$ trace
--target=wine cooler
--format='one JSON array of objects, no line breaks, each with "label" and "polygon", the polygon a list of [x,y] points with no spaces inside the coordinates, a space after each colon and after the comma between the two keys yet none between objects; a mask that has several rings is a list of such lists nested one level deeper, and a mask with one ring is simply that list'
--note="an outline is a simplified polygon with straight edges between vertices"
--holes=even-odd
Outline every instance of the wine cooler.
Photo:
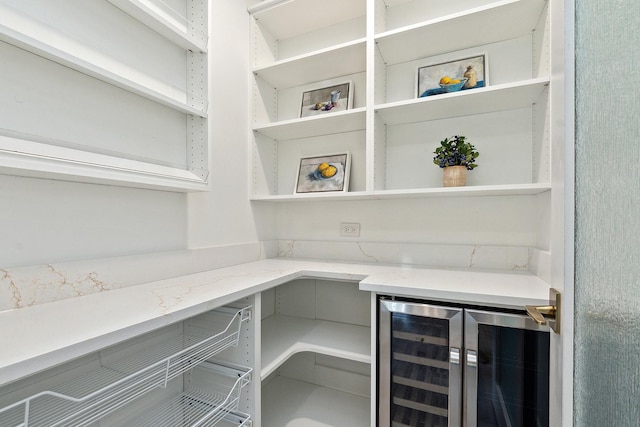
[{"label": "wine cooler", "polygon": [[525,314],[517,311],[500,311],[417,301],[393,299],[381,297],[379,301],[378,378],[378,427],[459,427],[549,427],[549,326],[537,324]]}]

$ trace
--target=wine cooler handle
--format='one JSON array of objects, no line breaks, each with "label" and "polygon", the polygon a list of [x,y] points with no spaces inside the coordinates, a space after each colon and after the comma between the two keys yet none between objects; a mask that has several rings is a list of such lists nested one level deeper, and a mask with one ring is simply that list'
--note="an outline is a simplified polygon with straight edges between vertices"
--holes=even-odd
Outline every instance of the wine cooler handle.
[{"label": "wine cooler handle", "polygon": [[466,409],[464,427],[477,427],[477,390],[478,380],[477,376],[478,358],[477,350],[466,349],[466,359],[465,376],[466,374],[464,397],[464,404]]},{"label": "wine cooler handle", "polygon": [[461,348],[457,347],[450,347],[449,352],[449,408],[448,415],[449,421],[448,426],[454,427],[452,426],[458,427],[462,426],[462,410],[463,406],[462,402],[463,396],[463,354]]},{"label": "wine cooler handle", "polygon": [[472,368],[476,368],[478,364],[477,352],[473,350],[467,350],[467,366]]},{"label": "wine cooler handle", "polygon": [[460,364],[460,349],[458,348],[452,348],[454,347],[450,348],[450,356],[449,356],[451,364],[458,365]]}]

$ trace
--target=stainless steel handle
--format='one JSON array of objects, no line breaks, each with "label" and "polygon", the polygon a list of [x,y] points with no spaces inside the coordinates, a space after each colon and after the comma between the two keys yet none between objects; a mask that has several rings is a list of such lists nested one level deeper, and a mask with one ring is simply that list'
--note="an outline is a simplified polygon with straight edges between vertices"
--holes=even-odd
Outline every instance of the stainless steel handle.
[{"label": "stainless steel handle", "polygon": [[477,407],[478,367],[478,355],[477,350],[467,349],[465,353],[466,359],[464,389],[464,420],[463,425],[466,427],[473,427],[477,426]]},{"label": "stainless steel handle", "polygon": [[466,353],[467,360],[466,362],[468,367],[476,368],[478,364],[478,361],[477,352],[473,350],[467,350],[467,355]]},{"label": "stainless steel handle", "polygon": [[451,348],[450,351],[450,356],[449,356],[451,364],[458,365],[460,364],[460,349],[458,348]]}]

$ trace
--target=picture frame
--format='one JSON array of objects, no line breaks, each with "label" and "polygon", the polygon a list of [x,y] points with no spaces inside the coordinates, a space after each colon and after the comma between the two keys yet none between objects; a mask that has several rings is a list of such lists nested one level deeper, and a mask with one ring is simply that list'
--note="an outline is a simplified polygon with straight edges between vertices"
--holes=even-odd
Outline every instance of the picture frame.
[{"label": "picture frame", "polygon": [[[416,88],[416,94],[418,98],[459,91],[481,88],[489,85],[488,76],[488,56],[485,52],[479,54],[449,61],[422,66],[417,69]],[[441,78],[448,77],[452,80],[460,80],[460,83],[449,84],[441,85]],[[465,81],[465,74],[470,66],[475,75],[471,78]]]},{"label": "picture frame", "polygon": [[296,183],[293,194],[325,193],[332,192],[348,192],[351,161],[351,156],[349,152],[342,153],[305,157],[301,157],[298,167]]},{"label": "picture frame", "polygon": [[353,83],[350,81],[305,91],[302,93],[302,97],[300,111],[300,118],[315,116],[351,109],[353,105]]}]

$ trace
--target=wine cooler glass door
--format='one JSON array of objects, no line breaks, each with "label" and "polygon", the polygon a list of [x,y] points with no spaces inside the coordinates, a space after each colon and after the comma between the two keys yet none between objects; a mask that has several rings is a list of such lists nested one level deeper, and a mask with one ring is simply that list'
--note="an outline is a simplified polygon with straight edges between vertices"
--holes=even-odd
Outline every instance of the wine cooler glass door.
[{"label": "wine cooler glass door", "polygon": [[525,315],[469,310],[465,310],[465,427],[549,427],[549,327],[539,326]]},{"label": "wine cooler glass door", "polygon": [[380,300],[379,347],[379,411],[378,426],[404,427],[402,426],[456,427],[461,425],[461,395],[462,309],[407,302]]}]

